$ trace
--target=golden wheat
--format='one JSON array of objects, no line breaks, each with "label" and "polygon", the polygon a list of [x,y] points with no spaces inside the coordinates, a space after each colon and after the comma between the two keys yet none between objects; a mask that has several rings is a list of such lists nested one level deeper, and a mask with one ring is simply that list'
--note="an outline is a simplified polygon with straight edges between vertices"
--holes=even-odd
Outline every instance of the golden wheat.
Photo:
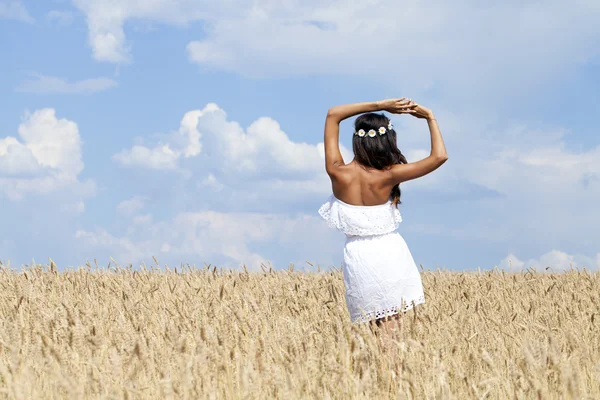
[{"label": "golden wheat", "polygon": [[341,272],[302,273],[290,270],[257,272],[221,271],[214,267],[161,271],[156,268],[136,270],[119,268],[107,270],[87,268],[59,273],[54,264],[18,270],[0,270],[0,390],[5,398],[207,398],[211,399],[320,398],[342,399],[429,398],[454,399],[477,398],[501,399],[510,398],[600,398],[600,273],[576,269],[559,274],[529,272],[508,274],[502,271],[472,272],[426,271],[422,274],[427,302],[402,316],[400,333],[390,347],[382,347],[379,338],[368,326],[351,324],[345,307]]}]

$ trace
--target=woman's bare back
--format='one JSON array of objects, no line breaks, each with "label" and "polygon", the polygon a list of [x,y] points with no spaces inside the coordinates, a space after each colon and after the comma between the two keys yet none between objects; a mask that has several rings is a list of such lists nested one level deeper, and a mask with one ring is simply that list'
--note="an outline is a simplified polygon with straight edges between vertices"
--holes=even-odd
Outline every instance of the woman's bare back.
[{"label": "woman's bare back", "polygon": [[336,176],[336,179],[332,180],[332,187],[334,196],[341,201],[350,205],[365,206],[372,206],[386,203],[390,198],[391,190],[394,185],[390,180],[390,172],[385,170],[380,170],[363,166],[355,161],[353,161],[345,165],[339,167],[339,172]]}]

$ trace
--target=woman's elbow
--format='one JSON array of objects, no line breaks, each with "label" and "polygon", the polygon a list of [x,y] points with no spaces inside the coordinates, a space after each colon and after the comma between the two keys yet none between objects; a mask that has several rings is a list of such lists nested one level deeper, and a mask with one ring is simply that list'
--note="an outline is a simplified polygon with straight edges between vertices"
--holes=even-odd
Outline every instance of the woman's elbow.
[{"label": "woman's elbow", "polygon": [[440,165],[444,164],[448,159],[448,155],[447,153],[443,153],[443,154],[437,156],[436,158],[439,164]]},{"label": "woman's elbow", "polygon": [[333,108],[329,108],[327,114],[327,118],[335,118],[337,117],[339,113],[337,107],[331,107]]}]

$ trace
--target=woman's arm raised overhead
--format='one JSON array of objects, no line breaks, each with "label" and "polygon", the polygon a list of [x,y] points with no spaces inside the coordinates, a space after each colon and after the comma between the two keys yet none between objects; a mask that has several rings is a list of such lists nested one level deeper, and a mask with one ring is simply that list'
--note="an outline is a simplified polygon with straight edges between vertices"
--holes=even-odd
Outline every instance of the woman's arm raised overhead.
[{"label": "woman's arm raised overhead", "polygon": [[415,107],[409,110],[398,112],[401,114],[410,114],[418,118],[426,119],[429,127],[431,139],[431,148],[430,155],[426,158],[413,163],[403,164],[395,164],[390,170],[390,184],[396,184],[421,177],[430,173],[438,168],[448,160],[448,156],[446,150],[443,139],[436,120],[432,111],[415,103],[412,103]]},{"label": "woman's arm raised overhead", "polygon": [[401,99],[392,99],[373,102],[366,102],[343,105],[333,107],[328,110],[325,126],[324,137],[326,171],[331,176],[335,174],[338,167],[345,165],[339,147],[339,123],[344,120],[355,115],[369,112],[386,111],[393,113],[400,113],[414,108],[418,105],[414,104],[402,97]]}]

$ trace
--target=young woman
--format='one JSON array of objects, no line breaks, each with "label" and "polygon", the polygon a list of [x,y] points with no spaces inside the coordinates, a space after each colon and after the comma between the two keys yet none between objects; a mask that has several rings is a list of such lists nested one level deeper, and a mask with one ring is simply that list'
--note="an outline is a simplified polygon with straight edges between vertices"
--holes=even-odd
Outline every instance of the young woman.
[{"label": "young woman", "polygon": [[[399,183],[424,176],[440,167],[448,158],[441,134],[432,111],[406,98],[344,105],[331,108],[327,114],[324,137],[326,170],[331,179],[333,194],[319,210],[319,214],[331,225],[347,235],[342,266],[346,295],[346,303],[353,322],[374,321],[388,331],[400,314],[425,301],[421,277],[406,243],[397,230],[401,217],[398,207],[400,200]],[[408,114],[427,121],[431,137],[431,152],[427,158],[413,163],[408,162],[397,146],[396,135],[390,120],[378,110],[396,114]],[[354,160],[346,165],[339,149],[339,122],[358,114],[362,114],[355,121],[352,141]]]}]

